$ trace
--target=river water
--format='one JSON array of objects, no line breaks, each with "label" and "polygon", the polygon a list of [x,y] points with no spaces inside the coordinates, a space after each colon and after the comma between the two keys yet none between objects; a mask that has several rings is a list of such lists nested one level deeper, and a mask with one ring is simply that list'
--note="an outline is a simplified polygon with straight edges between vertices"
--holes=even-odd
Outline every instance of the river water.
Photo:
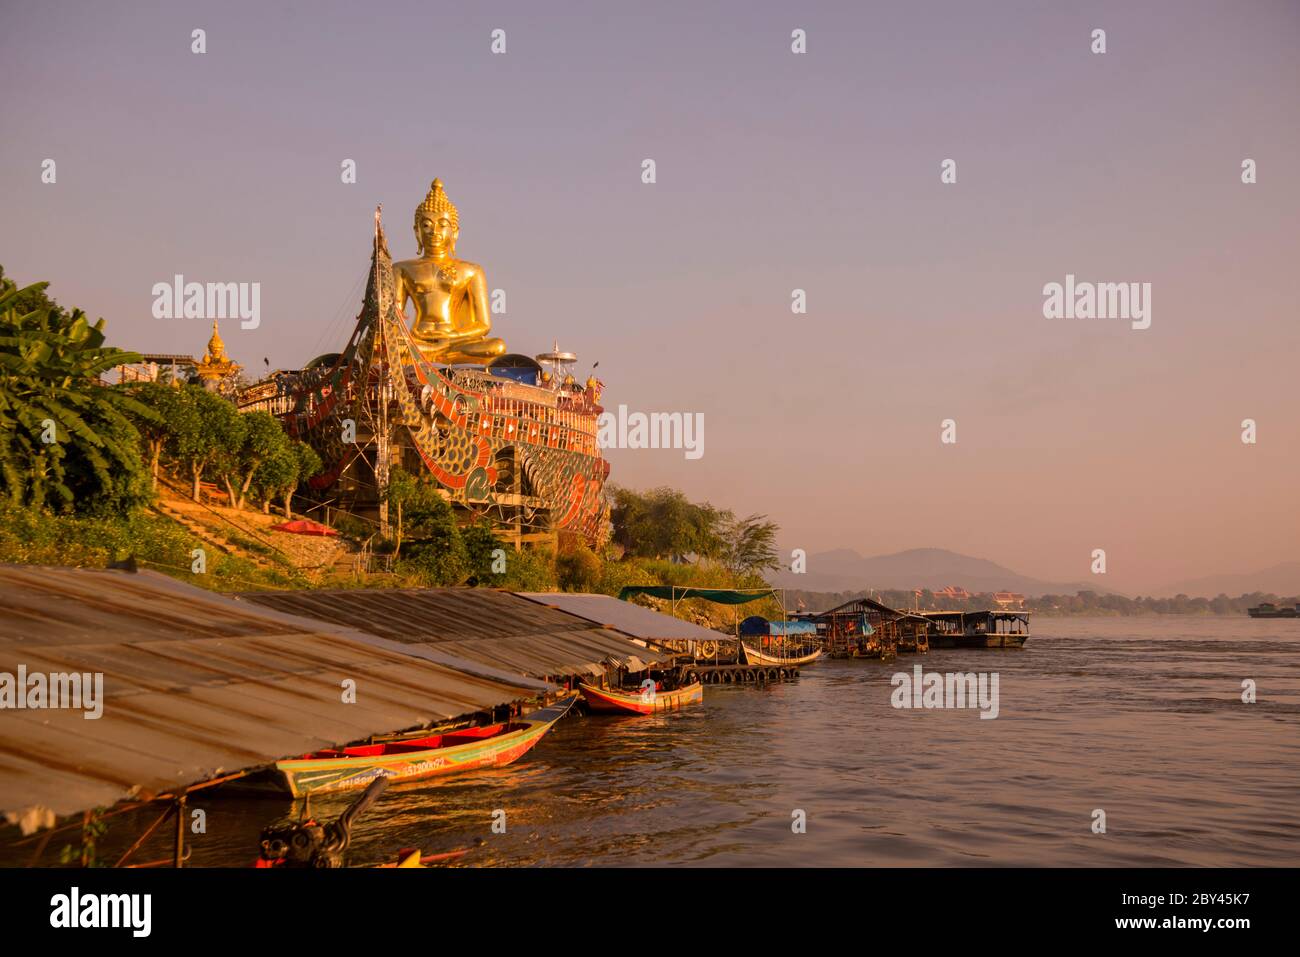
[{"label": "river water", "polygon": [[[1033,639],[1021,650],[938,650],[892,662],[824,661],[807,668],[799,679],[763,688],[708,686],[703,704],[652,718],[567,718],[525,758],[508,768],[392,787],[355,830],[352,861],[374,861],[405,845],[439,853],[467,848],[463,865],[849,865],[1300,865],[1300,620],[1156,618],[1038,619]],[[255,855],[259,828],[295,813],[288,799],[205,797],[208,833],[192,836],[192,865],[246,865]],[[919,664],[927,671],[998,672],[999,715],[990,721],[974,710],[904,710],[891,707],[891,676]],[[350,797],[314,800],[317,817],[334,816]],[[1241,702],[1243,679],[1257,682],[1257,703]],[[1096,810],[1105,812],[1105,833],[1093,833]],[[504,811],[505,833],[492,833],[496,811]],[[801,834],[793,826],[800,810],[807,825]]]}]

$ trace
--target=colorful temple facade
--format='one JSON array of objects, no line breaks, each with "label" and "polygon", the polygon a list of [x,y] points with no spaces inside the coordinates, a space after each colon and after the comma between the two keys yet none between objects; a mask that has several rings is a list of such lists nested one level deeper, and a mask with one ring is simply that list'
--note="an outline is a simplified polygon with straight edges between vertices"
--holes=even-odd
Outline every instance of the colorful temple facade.
[{"label": "colorful temple facade", "polygon": [[[393,264],[377,210],[371,267],[362,309],[350,339],[340,353],[324,356],[299,372],[279,372],[239,393],[241,410],[265,409],[279,416],[290,434],[314,446],[325,466],[309,483],[318,501],[386,524],[385,490],[393,467],[430,478],[457,508],[491,520],[514,544],[551,539],[558,532],[570,532],[595,545],[607,538],[608,509],[602,493],[609,470],[596,441],[602,383],[592,377],[580,386],[568,371],[577,357],[554,350],[536,357],[506,353],[504,341],[489,337],[491,326],[482,267],[454,258],[459,216],[437,180],[414,217],[421,258]],[[412,302],[416,316],[409,323],[402,308]]]}]

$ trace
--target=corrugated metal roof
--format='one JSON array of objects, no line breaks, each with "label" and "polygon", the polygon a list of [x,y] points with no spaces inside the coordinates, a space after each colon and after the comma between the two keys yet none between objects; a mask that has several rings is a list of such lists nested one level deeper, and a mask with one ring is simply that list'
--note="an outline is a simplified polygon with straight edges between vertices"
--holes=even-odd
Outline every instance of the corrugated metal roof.
[{"label": "corrugated metal roof", "polygon": [[[338,626],[326,626],[201,590],[155,573],[0,565],[0,672],[34,674],[103,672],[103,712],[99,719],[87,719],[81,709],[0,711],[0,812],[13,821],[34,808],[65,815],[140,794],[158,793],[322,747],[339,745],[379,733],[410,728],[536,695],[547,685],[524,677],[493,678],[480,665],[466,664],[478,674],[457,670],[414,649]],[[343,679],[356,681],[356,703],[343,703]]]},{"label": "corrugated metal roof", "polygon": [[636,638],[649,641],[677,640],[700,641],[727,638],[725,634],[607,595],[563,592],[520,592],[520,596],[536,603],[552,606],[596,624],[600,624]]},{"label": "corrugated metal roof", "polygon": [[507,671],[540,677],[573,674],[602,674],[609,663],[637,669],[666,657],[633,643],[625,636],[563,611],[548,608],[508,592],[473,588],[435,588],[431,589],[383,589],[244,593],[240,598],[273,609],[354,627],[398,642],[415,643]]},{"label": "corrugated metal roof", "polygon": [[843,603],[833,608],[813,615],[813,620],[837,614],[842,614],[851,609],[858,610],[874,610],[887,617],[892,616],[899,619],[910,618],[920,618],[921,616],[912,612],[893,608],[866,596]]}]

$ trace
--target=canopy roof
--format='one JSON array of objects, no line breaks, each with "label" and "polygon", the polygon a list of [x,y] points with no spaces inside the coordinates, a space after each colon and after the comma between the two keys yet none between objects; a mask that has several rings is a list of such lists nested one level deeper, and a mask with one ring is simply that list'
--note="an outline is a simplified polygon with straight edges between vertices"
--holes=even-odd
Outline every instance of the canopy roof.
[{"label": "canopy roof", "polygon": [[866,596],[849,601],[823,612],[817,613],[811,617],[815,620],[821,620],[834,616],[839,616],[858,613],[878,612],[882,617],[896,619],[919,619],[924,617],[920,614],[904,610],[893,608]]},{"label": "canopy roof", "polygon": [[776,595],[776,591],[770,588],[741,590],[705,588],[678,586],[626,586],[620,592],[619,599],[625,601],[637,594],[667,600],[681,600],[691,598],[702,599],[721,604],[737,605],[751,602]]},{"label": "canopy roof", "polygon": [[817,631],[815,622],[808,620],[776,621],[765,619],[760,616],[752,616],[743,620],[739,626],[739,633],[744,636],[791,636],[816,635]]},{"label": "canopy roof", "polygon": [[555,608],[643,641],[685,640],[690,641],[713,641],[730,636],[608,595],[564,592],[535,592],[517,594],[534,602]]},{"label": "canopy roof", "polygon": [[409,645],[421,646],[511,672],[541,677],[579,674],[602,675],[609,665],[641,670],[664,656],[628,641],[627,636],[556,609],[546,608],[513,593],[482,588],[436,588],[432,589],[359,589],[245,593],[240,599],[278,610],[356,628]]},{"label": "canopy roof", "polygon": [[[156,573],[0,565],[0,672],[11,675],[102,674],[102,716],[88,719],[84,696],[81,708],[5,710],[0,716],[0,814],[28,830],[62,816],[129,798],[158,794],[317,749],[342,745],[381,733],[418,727],[540,694],[551,686],[446,656],[437,661],[424,652],[351,629],[296,618],[191,586]],[[355,703],[345,702],[343,681],[355,681]]]}]

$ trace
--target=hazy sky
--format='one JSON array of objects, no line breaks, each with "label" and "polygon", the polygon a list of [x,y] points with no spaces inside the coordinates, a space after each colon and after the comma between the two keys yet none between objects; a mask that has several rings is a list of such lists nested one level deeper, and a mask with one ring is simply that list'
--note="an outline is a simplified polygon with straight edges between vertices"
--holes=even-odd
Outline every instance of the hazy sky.
[{"label": "hazy sky", "polygon": [[[881,553],[919,546],[951,547],[1048,580],[1087,579],[1092,549],[1106,548],[1110,573],[1097,584],[1130,591],[1217,571],[1247,571],[1300,557],[1300,347],[1296,286],[1300,256],[1300,3],[493,3],[4,3],[0,17],[0,264],[20,282],[50,279],[55,298],[106,318],[113,344],[150,351],[201,354],[207,322],[153,319],[151,286],[181,272],[188,280],[261,282],[261,328],[222,327],[230,353],[248,367],[291,367],[343,345],[359,306],[374,204],[383,203],[393,256],[415,256],[410,216],[436,174],[461,212],[460,255],[485,265],[489,287],[506,289],[508,310],[494,325],[513,351],[540,352],[556,339],[604,378],[606,406],[705,414],[705,456],[692,462],[680,450],[610,451],[614,481],[637,487],[667,484],[741,513],[765,512],[782,524],[782,547]],[[1078,280],[1152,283],[1152,327],[1138,332],[1122,319],[1044,319],[1043,284]],[[957,444],[940,444],[940,422],[957,420]],[[1241,184],[1242,159],[1258,162],[1258,184]],[[1258,421],[1258,444],[1242,444],[1242,419]],[[807,290],[808,314],[791,314],[793,289]],[[359,182],[342,184],[339,164],[354,158]],[[790,52],[793,29],[807,30],[807,54]],[[939,182],[945,158],[957,160],[957,184]],[[507,54],[489,52],[494,28],[506,30]],[[1106,54],[1090,52],[1092,29],[1106,30]],[[57,183],[41,183],[43,159],[57,161]],[[640,182],[644,158],[656,160],[657,183]],[[193,29],[206,30],[207,53],[191,53]]]}]

